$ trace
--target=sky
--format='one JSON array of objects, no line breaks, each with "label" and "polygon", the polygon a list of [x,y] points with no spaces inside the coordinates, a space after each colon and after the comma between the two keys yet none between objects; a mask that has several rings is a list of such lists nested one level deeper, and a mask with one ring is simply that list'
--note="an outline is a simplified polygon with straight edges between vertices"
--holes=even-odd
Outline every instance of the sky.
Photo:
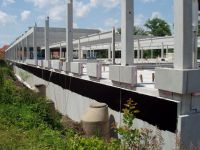
[{"label": "sky", "polygon": [[[50,16],[50,27],[65,27],[66,21],[66,4],[67,0],[0,0],[0,46],[1,48],[4,44],[8,44],[15,40],[18,36],[24,33],[29,27],[34,26],[35,22],[39,26],[44,26],[44,21],[46,16]],[[74,0],[74,28],[95,28],[99,29],[103,31],[110,30],[113,26],[120,27],[120,0]],[[155,17],[159,17],[167,21],[171,26],[173,23],[173,0],[134,0],[134,24],[138,26],[143,26],[147,19]]]}]

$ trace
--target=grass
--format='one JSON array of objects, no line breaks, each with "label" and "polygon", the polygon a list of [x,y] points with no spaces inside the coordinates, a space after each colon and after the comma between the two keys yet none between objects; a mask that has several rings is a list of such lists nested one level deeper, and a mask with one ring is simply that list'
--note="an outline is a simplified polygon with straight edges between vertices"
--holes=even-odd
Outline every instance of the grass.
[{"label": "grass", "polygon": [[61,116],[57,112],[56,119],[52,119],[48,114],[49,111],[46,102],[46,98],[38,96],[37,94],[24,87],[16,81],[11,68],[2,60],[0,60],[0,150],[65,150],[63,149],[71,150],[112,150],[119,149],[119,145],[114,142],[108,143],[96,137],[90,138],[86,138],[81,136],[72,129],[68,128],[64,129],[60,123]]}]

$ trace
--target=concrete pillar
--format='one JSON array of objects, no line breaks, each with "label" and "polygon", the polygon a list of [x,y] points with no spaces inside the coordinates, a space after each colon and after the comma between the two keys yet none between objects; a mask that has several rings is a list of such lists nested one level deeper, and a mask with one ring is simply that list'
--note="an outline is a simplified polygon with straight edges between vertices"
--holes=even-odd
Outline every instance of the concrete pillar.
[{"label": "concrete pillar", "polygon": [[133,17],[133,0],[121,0],[121,32],[122,49],[121,61],[121,65],[125,66],[128,65],[132,65],[133,63],[133,20],[134,22]]},{"label": "concrete pillar", "polygon": [[67,19],[66,34],[66,41],[67,45],[66,50],[66,61],[68,62],[72,62],[73,60],[73,0],[68,0],[67,5]]},{"label": "concrete pillar", "polygon": [[22,50],[21,53],[22,61],[24,61],[25,50],[23,40],[21,43]]},{"label": "concrete pillar", "polygon": [[138,38],[138,45],[137,56],[138,62],[140,58],[140,40]]},{"label": "concrete pillar", "polygon": [[17,49],[15,45],[14,47],[14,60],[16,60],[16,53]]},{"label": "concrete pillar", "polygon": [[80,40],[79,38],[78,47],[78,59],[82,59],[82,55],[81,48]]},{"label": "concrete pillar", "polygon": [[33,58],[36,62],[37,58],[37,51],[36,38],[36,27],[33,27],[33,31],[34,29],[33,34]]},{"label": "concrete pillar", "polygon": [[108,58],[110,61],[111,57],[111,44],[108,48]]},{"label": "concrete pillar", "polygon": [[28,37],[26,37],[26,59],[30,59],[30,52],[28,40]]},{"label": "concrete pillar", "polygon": [[153,49],[151,49],[151,59],[153,59]]},{"label": "concrete pillar", "polygon": [[198,34],[198,11],[199,13],[198,9],[199,11],[198,5],[199,7],[198,2],[198,0],[193,0],[193,25],[192,23],[193,27],[193,68],[197,68],[197,60],[198,44],[198,36],[197,38]]},{"label": "concrete pillar", "polygon": [[162,42],[161,49],[161,58],[164,58],[164,44]]},{"label": "concrete pillar", "polygon": [[167,44],[166,49],[166,56],[169,52],[169,48]]},{"label": "concrete pillar", "polygon": [[60,42],[60,60],[62,57],[62,46]]},{"label": "concrete pillar", "polygon": [[141,50],[141,59],[144,59],[144,51],[142,47]]},{"label": "concrete pillar", "polygon": [[49,42],[49,18],[48,16],[45,20],[45,33],[44,31],[45,36],[44,34],[45,40],[45,60],[49,60],[50,59],[50,55]]},{"label": "concrete pillar", "polygon": [[111,45],[112,53],[112,64],[115,64],[115,27],[113,27],[112,32],[112,41]]},{"label": "concrete pillar", "polygon": [[193,60],[192,53],[192,10],[192,1],[190,0],[175,0],[174,3],[174,31],[175,44],[174,49],[175,47],[174,56],[175,54],[174,63],[174,67],[177,69],[192,69],[193,65],[192,64],[192,58]]}]

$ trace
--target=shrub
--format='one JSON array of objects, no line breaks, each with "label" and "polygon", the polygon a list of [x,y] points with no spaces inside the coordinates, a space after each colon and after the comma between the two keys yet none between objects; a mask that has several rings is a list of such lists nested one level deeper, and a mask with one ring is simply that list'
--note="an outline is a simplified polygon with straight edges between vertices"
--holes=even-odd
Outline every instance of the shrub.
[{"label": "shrub", "polygon": [[140,112],[137,109],[136,111],[136,106],[137,104],[132,101],[134,100],[129,99],[125,105],[125,109],[123,109],[123,125],[118,127],[115,124],[114,129],[115,127],[116,131],[121,137],[120,141],[122,150],[123,149],[127,149],[134,150],[132,149],[139,150],[144,150],[148,149],[153,150],[157,150],[162,149],[163,140],[160,134],[161,133],[156,133],[156,136],[151,129],[139,129],[133,128],[133,122],[135,118],[135,114]]}]

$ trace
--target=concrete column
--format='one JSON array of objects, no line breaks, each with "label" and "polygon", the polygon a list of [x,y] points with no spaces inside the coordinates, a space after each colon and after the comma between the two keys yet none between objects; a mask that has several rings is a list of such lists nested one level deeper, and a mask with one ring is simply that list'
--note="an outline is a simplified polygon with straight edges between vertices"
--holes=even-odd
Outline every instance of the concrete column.
[{"label": "concrete column", "polygon": [[141,50],[141,59],[144,59],[144,51],[142,47]]},{"label": "concrete column", "polygon": [[112,64],[115,64],[115,27],[113,27],[112,32],[112,41],[111,45],[112,53]]},{"label": "concrete column", "polygon": [[198,14],[199,16],[198,11],[199,13],[198,9],[199,10],[198,6],[199,6],[198,4],[198,0],[193,0],[193,25],[192,23],[193,27],[193,68],[197,68],[197,60],[198,44]]},{"label": "concrete column", "polygon": [[60,42],[60,60],[62,57],[62,46]]},{"label": "concrete column", "polygon": [[161,58],[164,58],[164,44],[162,42],[161,49]]},{"label": "concrete column", "polygon": [[153,49],[151,49],[151,59],[153,59]]},{"label": "concrete column", "polygon": [[78,59],[82,59],[82,55],[81,48],[80,40],[79,38],[78,47]]},{"label": "concrete column", "polygon": [[137,56],[138,62],[140,58],[140,40],[138,38],[138,45]]},{"label": "concrete column", "polygon": [[167,44],[166,49],[166,54],[170,53],[169,52],[169,48]]},{"label": "concrete column", "polygon": [[21,45],[22,49],[21,53],[22,61],[24,61],[24,52],[25,54],[24,44],[22,40]]},{"label": "concrete column", "polygon": [[45,20],[45,33],[44,31],[45,36],[44,34],[45,40],[45,60],[49,60],[50,59],[50,55],[49,42],[49,18],[48,16]]},{"label": "concrete column", "polygon": [[121,31],[122,45],[121,65],[125,66],[128,65],[132,65],[133,63],[133,20],[134,22],[133,17],[133,0],[121,0]]},{"label": "concrete column", "polygon": [[192,53],[192,10],[192,1],[190,0],[175,0],[174,3],[174,32],[175,44],[174,49],[175,47],[174,56],[175,54],[174,63],[174,67],[177,69],[192,69],[192,58],[193,60]]},{"label": "concrete column", "polygon": [[16,60],[16,53],[17,49],[15,45],[14,47],[14,60]]},{"label": "concrete column", "polygon": [[17,62],[19,59],[19,44],[17,44]]},{"label": "concrete column", "polygon": [[36,38],[36,27],[33,27],[34,31],[33,32],[33,58],[36,62],[37,58],[37,51]]},{"label": "concrete column", "polygon": [[111,44],[108,48],[108,58],[110,61],[111,57]]},{"label": "concrete column", "polygon": [[26,59],[30,59],[30,52],[28,40],[28,37],[26,37]]},{"label": "concrete column", "polygon": [[68,62],[72,62],[73,60],[73,0],[68,0],[67,5],[67,19],[66,34],[66,41],[67,45],[66,50],[66,61]]}]

